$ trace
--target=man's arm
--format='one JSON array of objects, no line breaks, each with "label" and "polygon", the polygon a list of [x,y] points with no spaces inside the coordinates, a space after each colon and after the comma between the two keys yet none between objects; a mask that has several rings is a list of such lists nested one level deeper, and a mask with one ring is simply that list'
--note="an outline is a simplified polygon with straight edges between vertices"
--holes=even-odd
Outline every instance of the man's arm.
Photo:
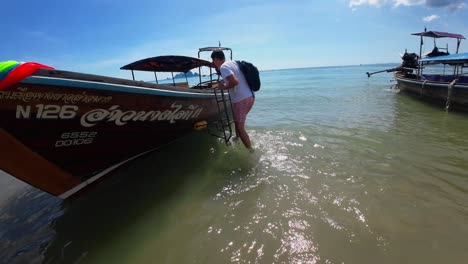
[{"label": "man's arm", "polygon": [[226,90],[231,89],[238,85],[239,82],[237,78],[233,73],[225,78],[224,82],[219,83],[219,86],[218,86],[220,90]]}]

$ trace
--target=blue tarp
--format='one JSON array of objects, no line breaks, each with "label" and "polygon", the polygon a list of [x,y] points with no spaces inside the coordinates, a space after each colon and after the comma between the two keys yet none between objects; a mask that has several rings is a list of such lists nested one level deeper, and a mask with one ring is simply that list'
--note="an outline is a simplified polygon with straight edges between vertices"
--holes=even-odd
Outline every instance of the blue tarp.
[{"label": "blue tarp", "polygon": [[468,61],[468,53],[461,53],[457,54],[454,54],[442,56],[432,57],[425,58],[420,60],[420,62],[427,62],[446,63],[467,63]]}]

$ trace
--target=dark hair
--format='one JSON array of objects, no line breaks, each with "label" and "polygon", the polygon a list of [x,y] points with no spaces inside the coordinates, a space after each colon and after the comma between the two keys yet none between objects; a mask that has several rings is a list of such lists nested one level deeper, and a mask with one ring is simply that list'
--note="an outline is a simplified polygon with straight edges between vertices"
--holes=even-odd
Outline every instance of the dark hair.
[{"label": "dark hair", "polygon": [[215,59],[225,60],[225,56],[223,51],[220,49],[216,49],[218,50],[214,50],[211,55],[211,58],[213,59],[217,58]]}]

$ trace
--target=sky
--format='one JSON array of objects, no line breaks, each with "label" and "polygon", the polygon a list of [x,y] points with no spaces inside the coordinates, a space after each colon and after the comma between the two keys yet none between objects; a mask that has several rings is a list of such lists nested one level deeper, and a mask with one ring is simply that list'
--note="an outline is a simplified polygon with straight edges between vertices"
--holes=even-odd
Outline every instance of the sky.
[{"label": "sky", "polygon": [[[136,60],[163,55],[181,55],[198,57],[198,48],[222,45],[233,49],[234,59],[251,61],[261,70],[400,62],[400,55],[406,50],[419,53],[419,38],[410,34],[426,30],[443,31],[461,34],[468,37],[468,0],[258,0],[212,1],[200,0],[194,1],[168,0],[86,0],[74,1],[52,0],[43,1],[31,0],[13,0],[1,4],[0,15],[2,19],[0,49],[0,60],[34,61],[49,65],[57,69],[118,77],[130,78],[131,74],[119,68]],[[455,48],[455,40],[439,39],[436,45],[444,47],[448,44],[452,54]],[[424,48],[427,53],[433,48],[433,42],[428,39]],[[462,41],[461,52],[468,52],[468,42]],[[204,59],[210,59],[207,52]]]}]

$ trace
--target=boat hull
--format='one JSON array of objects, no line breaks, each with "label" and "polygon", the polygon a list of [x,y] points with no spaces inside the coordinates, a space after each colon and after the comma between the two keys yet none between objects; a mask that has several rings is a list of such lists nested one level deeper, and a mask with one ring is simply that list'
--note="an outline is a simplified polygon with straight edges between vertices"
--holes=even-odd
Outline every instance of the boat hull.
[{"label": "boat hull", "polygon": [[426,101],[444,106],[448,105],[451,109],[468,112],[468,84],[464,83],[455,83],[449,90],[450,82],[437,82],[418,79],[415,75],[408,75],[401,73],[396,73],[394,76],[398,84],[400,91],[419,98]]},{"label": "boat hull", "polygon": [[202,91],[99,76],[49,70],[41,70],[22,81],[0,92],[0,169],[36,187],[52,194],[66,198],[125,162],[180,138],[194,131],[195,124],[202,121],[209,123],[218,119],[219,111],[215,95],[209,91]]}]

